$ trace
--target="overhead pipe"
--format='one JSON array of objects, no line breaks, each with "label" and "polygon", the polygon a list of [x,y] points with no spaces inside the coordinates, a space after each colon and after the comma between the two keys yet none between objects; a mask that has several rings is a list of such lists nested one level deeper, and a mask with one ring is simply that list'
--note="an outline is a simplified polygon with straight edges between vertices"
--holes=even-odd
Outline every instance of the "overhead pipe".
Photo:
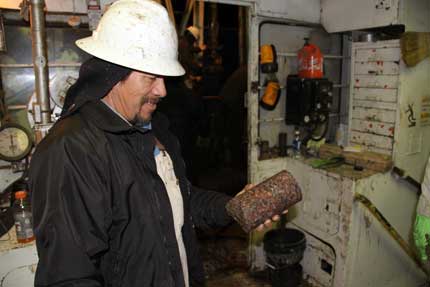
[{"label": "overhead pipe", "polygon": [[239,65],[241,66],[245,64],[246,58],[246,23],[247,25],[246,14],[247,8],[245,7],[239,6],[238,9],[238,31],[239,61]]},{"label": "overhead pipe", "polygon": [[35,87],[37,102],[40,106],[41,118],[41,124],[47,124],[51,122],[51,114],[49,92],[49,81],[47,59],[47,46],[46,41],[45,18],[44,10],[45,4],[45,0],[30,0],[30,23],[32,35],[32,45],[33,65],[35,76]]},{"label": "overhead pipe", "polygon": [[195,0],[187,0],[185,10],[182,17],[179,27],[179,35],[184,35],[184,33],[192,11],[195,3]]},{"label": "overhead pipe", "polygon": [[203,0],[197,0],[199,1],[195,1],[193,12],[193,26],[198,27],[199,29],[199,46],[202,47],[204,43],[204,15],[205,17],[204,10],[204,6],[205,4]]},{"label": "overhead pipe", "polygon": [[211,14],[210,14],[209,35],[209,47],[215,50],[218,46],[219,25],[218,18],[218,4],[216,3],[211,3],[210,6],[210,10]]}]

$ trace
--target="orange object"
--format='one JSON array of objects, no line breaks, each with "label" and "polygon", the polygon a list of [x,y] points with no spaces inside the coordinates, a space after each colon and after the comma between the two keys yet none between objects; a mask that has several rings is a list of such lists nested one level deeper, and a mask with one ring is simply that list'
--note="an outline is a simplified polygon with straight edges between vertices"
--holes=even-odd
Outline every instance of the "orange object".
[{"label": "orange object", "polygon": [[25,244],[23,243],[28,243],[34,240],[35,238],[34,234],[33,236],[32,236],[28,238],[23,239],[17,238],[17,242],[20,243]]},{"label": "orange object", "polygon": [[318,46],[309,43],[307,38],[305,39],[305,43],[302,49],[299,50],[298,55],[299,69],[298,74],[300,78],[323,78],[323,56]]},{"label": "orange object", "polygon": [[263,73],[273,73],[277,72],[278,68],[277,59],[276,49],[275,49],[274,45],[262,45],[260,48],[260,60],[261,68]]},{"label": "orange object", "polygon": [[15,222],[15,227],[17,238],[17,243],[27,243],[33,241],[35,238],[33,231],[32,224],[32,216],[30,203],[28,200],[26,191],[17,191],[15,194],[15,201],[13,207],[13,214]]},{"label": "orange object", "polygon": [[273,63],[275,61],[275,57],[274,46],[272,45],[262,45],[260,49],[261,57],[261,64]]},{"label": "orange object", "polygon": [[26,198],[27,194],[27,192],[25,191],[17,191],[15,194],[15,198],[18,199],[22,199]]},{"label": "orange object", "polygon": [[280,96],[280,87],[279,82],[275,81],[269,81],[266,88],[265,92],[262,98],[261,97],[260,105],[265,108],[269,110],[273,110],[275,108]]}]

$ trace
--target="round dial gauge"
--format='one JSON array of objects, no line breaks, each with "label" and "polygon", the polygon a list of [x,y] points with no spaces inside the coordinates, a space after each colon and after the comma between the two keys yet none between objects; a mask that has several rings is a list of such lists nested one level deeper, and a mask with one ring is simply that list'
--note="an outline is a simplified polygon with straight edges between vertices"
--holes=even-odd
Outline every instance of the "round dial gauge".
[{"label": "round dial gauge", "polygon": [[28,132],[21,126],[16,124],[4,124],[0,129],[0,159],[8,161],[16,161],[20,160],[29,154],[31,150],[32,145],[32,141],[30,136]]}]

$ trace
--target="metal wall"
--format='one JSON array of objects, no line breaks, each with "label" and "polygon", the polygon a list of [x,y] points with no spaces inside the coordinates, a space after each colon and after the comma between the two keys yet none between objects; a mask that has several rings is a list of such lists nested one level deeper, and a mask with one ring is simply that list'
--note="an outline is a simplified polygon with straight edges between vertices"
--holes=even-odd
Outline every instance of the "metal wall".
[{"label": "metal wall", "polygon": [[[287,132],[288,136],[288,144],[291,144],[293,137],[294,126],[288,126],[284,124],[286,104],[286,81],[288,75],[297,74],[298,65],[297,56],[297,51],[303,47],[304,42],[304,38],[310,38],[310,42],[320,47],[322,53],[326,56],[324,62],[324,76],[334,83],[341,84],[341,71],[342,59],[328,57],[331,55],[342,56],[341,35],[327,33],[320,27],[313,27],[293,25],[285,23],[263,22],[260,24],[259,41],[260,45],[268,44],[272,44],[277,48],[279,70],[278,68],[277,77],[282,88],[281,96],[276,109],[271,112],[259,107],[259,119],[258,132],[260,140],[268,140],[270,145],[272,146],[277,144],[278,136],[279,132]],[[338,105],[341,95],[340,87],[336,86],[334,93],[335,100],[333,107],[331,125],[333,130],[339,120],[337,112]],[[261,88],[259,94],[260,98],[264,93],[264,83],[268,75],[259,72],[259,85]],[[347,99],[347,93],[342,97]]]},{"label": "metal wall", "polygon": [[430,1],[424,0],[362,0],[358,1],[354,0],[321,0],[321,21],[324,27],[330,32],[348,31],[395,25],[404,25],[407,31],[421,31],[419,32],[429,31],[430,27]]},{"label": "metal wall", "polygon": [[261,0],[257,1],[258,5],[258,14],[264,16],[273,17],[277,17],[287,19],[294,20],[306,23],[320,23],[320,0]]},{"label": "metal wall", "polygon": [[[6,25],[5,29],[7,52],[0,54],[0,62],[2,86],[5,93],[5,101],[12,116],[12,120],[28,127],[26,106],[34,92],[34,72],[32,64],[32,53],[31,32],[29,27]],[[58,28],[47,28],[47,39],[50,88],[51,96],[58,93],[63,84],[63,80],[69,75],[77,77],[80,64],[90,56],[77,48],[74,43],[77,39],[89,36],[90,32],[86,29]]]}]

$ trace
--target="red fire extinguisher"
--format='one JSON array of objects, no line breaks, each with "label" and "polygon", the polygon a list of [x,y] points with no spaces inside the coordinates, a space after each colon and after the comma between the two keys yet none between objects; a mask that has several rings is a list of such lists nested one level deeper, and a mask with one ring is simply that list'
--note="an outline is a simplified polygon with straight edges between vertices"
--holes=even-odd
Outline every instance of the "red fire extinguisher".
[{"label": "red fire extinguisher", "polygon": [[309,43],[309,39],[305,37],[305,43],[302,49],[298,50],[298,55],[299,69],[298,74],[300,78],[323,78],[323,56],[318,46]]}]

